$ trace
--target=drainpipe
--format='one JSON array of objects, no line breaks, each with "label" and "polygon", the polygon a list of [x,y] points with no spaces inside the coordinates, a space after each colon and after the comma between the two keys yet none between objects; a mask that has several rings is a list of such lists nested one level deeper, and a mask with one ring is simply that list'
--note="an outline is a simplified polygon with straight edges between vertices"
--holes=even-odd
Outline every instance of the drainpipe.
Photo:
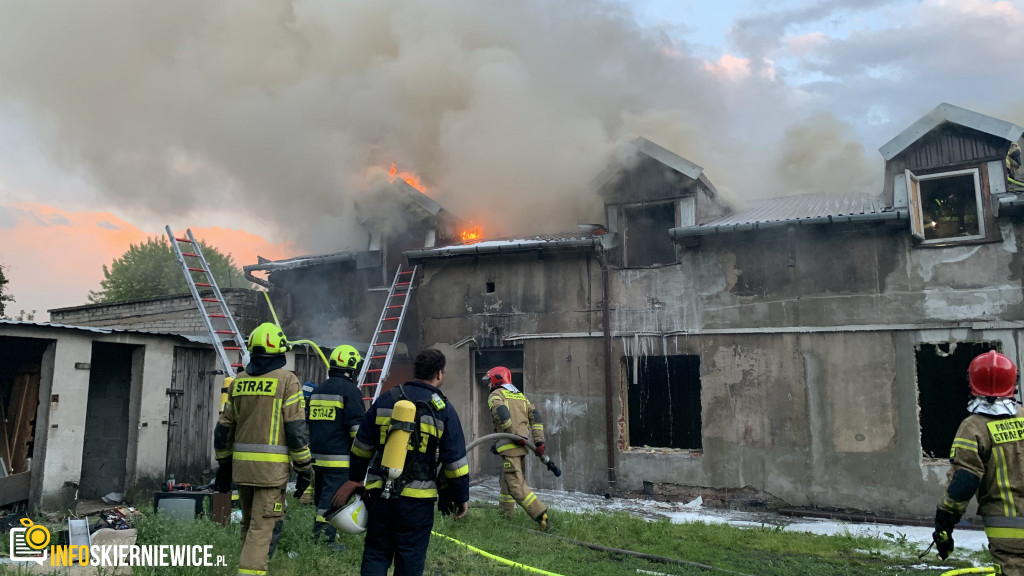
[{"label": "drainpipe", "polygon": [[601,269],[602,283],[602,299],[601,303],[603,330],[604,364],[605,396],[606,407],[605,414],[607,455],[608,489],[605,496],[610,497],[616,492],[615,437],[615,420],[613,410],[615,396],[613,387],[612,368],[612,342],[609,305],[609,278],[607,258],[603,247],[599,243],[596,247],[596,258]]}]

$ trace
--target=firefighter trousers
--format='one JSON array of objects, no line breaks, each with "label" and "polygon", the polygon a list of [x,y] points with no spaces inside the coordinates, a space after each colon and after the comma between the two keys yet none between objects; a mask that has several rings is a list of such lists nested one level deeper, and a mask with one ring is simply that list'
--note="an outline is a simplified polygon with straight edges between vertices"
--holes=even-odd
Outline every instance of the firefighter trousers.
[{"label": "firefighter trousers", "polygon": [[378,496],[367,499],[368,522],[361,565],[361,576],[386,576],[393,560],[394,564],[393,576],[422,576],[433,523],[436,499],[403,497],[384,499]]},{"label": "firefighter trousers", "polygon": [[248,485],[238,485],[240,507],[242,512],[241,529],[242,546],[238,574],[252,576],[266,575],[269,561],[280,537],[284,515],[285,487],[259,487]]},{"label": "firefighter trousers", "polygon": [[989,550],[995,561],[1001,568],[1003,576],[1024,576],[1024,539],[989,538]]},{"label": "firefighter trousers", "polygon": [[324,515],[331,509],[331,501],[335,493],[348,479],[348,468],[327,468],[314,466],[314,501],[316,505],[316,512],[313,529],[314,538],[318,540],[323,536],[327,542],[336,542],[337,530],[324,519]]},{"label": "firefighter trousers", "polygon": [[503,466],[499,481],[500,488],[499,499],[499,512],[508,515],[514,514],[515,504],[519,504],[533,520],[540,521],[541,517],[546,511],[546,507],[526,484],[524,472],[524,466],[525,456],[503,456]]}]

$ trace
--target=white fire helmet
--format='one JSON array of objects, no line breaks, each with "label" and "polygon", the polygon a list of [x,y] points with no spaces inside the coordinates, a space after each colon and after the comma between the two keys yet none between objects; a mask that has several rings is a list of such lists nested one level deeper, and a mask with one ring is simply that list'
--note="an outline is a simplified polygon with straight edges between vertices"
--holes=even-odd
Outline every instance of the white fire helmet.
[{"label": "white fire helmet", "polygon": [[358,534],[364,532],[366,529],[368,519],[365,504],[358,493],[347,505],[339,509],[334,510],[327,513],[325,520],[331,524],[337,529],[348,534]]}]

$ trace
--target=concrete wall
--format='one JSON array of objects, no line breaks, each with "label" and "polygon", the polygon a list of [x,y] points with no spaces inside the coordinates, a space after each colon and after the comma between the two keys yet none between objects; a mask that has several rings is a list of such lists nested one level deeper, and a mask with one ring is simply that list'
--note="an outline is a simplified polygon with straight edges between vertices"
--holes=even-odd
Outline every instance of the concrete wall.
[{"label": "concrete wall", "polygon": [[[168,333],[172,334],[209,335],[192,295],[182,295],[106,304],[96,304],[49,310],[50,322],[75,326],[89,326]],[[257,291],[239,288],[228,288],[221,291],[239,328],[246,335],[270,314],[265,314],[264,297]]]},{"label": "concrete wall", "polygon": [[[0,335],[55,340],[54,345],[44,353],[32,470],[32,500],[49,510],[63,505],[74,491],[65,489],[65,483],[78,483],[82,476],[84,442],[88,412],[90,369],[94,341],[141,346],[141,357],[130,358],[133,369],[129,409],[128,450],[126,464],[126,483],[130,486],[146,478],[162,478],[165,468],[169,399],[166,393],[171,381],[174,346],[190,345],[180,338],[126,333],[103,334],[84,330],[24,324],[0,324]],[[214,402],[220,392],[211,390],[209,401]]]}]

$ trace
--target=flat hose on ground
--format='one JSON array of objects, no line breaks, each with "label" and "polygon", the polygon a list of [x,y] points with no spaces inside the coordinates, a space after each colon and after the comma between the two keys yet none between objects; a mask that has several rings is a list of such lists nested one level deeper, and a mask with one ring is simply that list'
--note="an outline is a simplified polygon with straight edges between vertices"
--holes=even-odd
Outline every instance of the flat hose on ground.
[{"label": "flat hose on ground", "polygon": [[[484,443],[503,439],[517,442],[526,440],[524,446],[532,452],[536,454],[536,445],[530,440],[516,434],[504,433],[492,433],[476,439],[466,446],[467,453],[474,448]],[[538,455],[538,457],[556,477],[560,477],[562,473],[561,469],[546,455]]]}]

